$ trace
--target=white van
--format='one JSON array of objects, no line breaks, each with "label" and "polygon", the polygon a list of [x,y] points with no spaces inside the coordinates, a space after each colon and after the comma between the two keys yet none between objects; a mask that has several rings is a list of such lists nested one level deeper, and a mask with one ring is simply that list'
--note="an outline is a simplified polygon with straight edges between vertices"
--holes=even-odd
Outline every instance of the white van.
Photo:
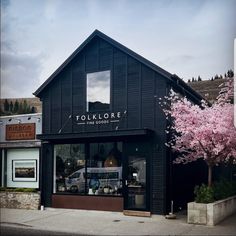
[{"label": "white van", "polygon": [[[122,172],[122,167],[98,167],[94,168],[90,167],[92,168],[87,168],[87,180],[88,178],[87,185],[87,192],[89,188],[95,188],[95,189],[100,191],[100,193],[108,193],[104,191],[104,187],[109,187],[110,189],[110,193],[117,191],[117,189],[121,188]],[[65,182],[66,190],[68,191],[75,192],[79,192],[81,193],[85,191],[85,168],[83,168],[76,171],[70,175],[66,178],[65,177]]]}]

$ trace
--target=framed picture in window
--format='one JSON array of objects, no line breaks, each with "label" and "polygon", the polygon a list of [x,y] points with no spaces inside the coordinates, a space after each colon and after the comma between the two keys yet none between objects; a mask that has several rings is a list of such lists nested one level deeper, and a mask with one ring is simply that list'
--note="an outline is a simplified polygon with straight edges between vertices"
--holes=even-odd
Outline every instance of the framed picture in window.
[{"label": "framed picture in window", "polygon": [[24,159],[26,160],[20,159],[22,160],[12,160],[12,181],[17,182],[17,181],[22,182],[36,182],[37,180],[37,160],[35,159]]}]

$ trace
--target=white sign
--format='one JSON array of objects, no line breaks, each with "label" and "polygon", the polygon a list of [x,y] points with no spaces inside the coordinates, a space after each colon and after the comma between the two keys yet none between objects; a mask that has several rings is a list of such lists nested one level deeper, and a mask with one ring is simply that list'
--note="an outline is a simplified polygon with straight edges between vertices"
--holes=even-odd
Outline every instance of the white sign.
[{"label": "white sign", "polygon": [[123,115],[126,114],[126,111],[122,112],[118,111],[119,112],[110,112],[100,113],[88,114],[76,115],[75,118],[77,124],[80,125],[91,125],[104,124],[115,123],[119,122],[122,118]]}]

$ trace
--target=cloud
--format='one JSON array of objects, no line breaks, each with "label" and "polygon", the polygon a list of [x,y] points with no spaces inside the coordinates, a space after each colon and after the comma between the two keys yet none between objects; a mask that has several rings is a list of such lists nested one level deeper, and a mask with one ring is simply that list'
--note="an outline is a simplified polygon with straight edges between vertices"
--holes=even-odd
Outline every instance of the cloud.
[{"label": "cloud", "polygon": [[236,35],[236,27],[235,14],[236,0],[221,1],[217,0],[213,1],[204,0],[194,1],[181,0],[177,2],[173,0],[128,1],[124,0],[116,1],[82,1],[70,0],[69,4],[62,0],[51,0],[31,1],[27,0],[15,1],[1,0],[1,27],[2,67],[1,71],[2,81],[2,96],[11,97],[32,96],[32,92],[54,72],[63,62],[86,38],[96,28],[165,69],[186,79],[199,75],[206,80],[215,74],[223,73],[233,67],[233,39]]},{"label": "cloud", "polygon": [[1,98],[10,97],[27,97],[32,96],[33,88],[36,89],[40,85],[39,81],[39,77],[41,72],[43,55],[41,54],[34,54],[28,51],[18,51],[13,49],[13,45],[9,42],[2,42],[1,59]]}]

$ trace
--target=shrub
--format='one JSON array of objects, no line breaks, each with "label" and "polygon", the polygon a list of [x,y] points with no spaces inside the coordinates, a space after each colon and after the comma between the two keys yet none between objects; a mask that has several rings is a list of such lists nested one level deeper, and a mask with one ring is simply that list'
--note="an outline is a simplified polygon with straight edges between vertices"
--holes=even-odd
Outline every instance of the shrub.
[{"label": "shrub", "polygon": [[214,202],[214,192],[212,187],[209,187],[204,184],[200,185],[202,186],[196,186],[194,190],[195,197],[195,201],[198,203],[209,203]]},{"label": "shrub", "polygon": [[207,185],[203,184],[200,186],[196,186],[194,190],[195,198],[195,202],[200,203],[210,203],[219,200],[227,198],[236,194],[236,182],[231,182],[225,179],[221,179],[219,182],[215,182],[212,187],[208,187]]},{"label": "shrub", "polygon": [[214,195],[214,199],[217,200],[223,199],[231,196],[235,194],[236,194],[236,184],[235,182],[231,182],[225,179],[222,179],[218,182],[214,183],[213,187]]},{"label": "shrub", "polygon": [[0,191],[15,192],[37,192],[37,189],[33,188],[16,188],[4,187],[0,187]]}]

